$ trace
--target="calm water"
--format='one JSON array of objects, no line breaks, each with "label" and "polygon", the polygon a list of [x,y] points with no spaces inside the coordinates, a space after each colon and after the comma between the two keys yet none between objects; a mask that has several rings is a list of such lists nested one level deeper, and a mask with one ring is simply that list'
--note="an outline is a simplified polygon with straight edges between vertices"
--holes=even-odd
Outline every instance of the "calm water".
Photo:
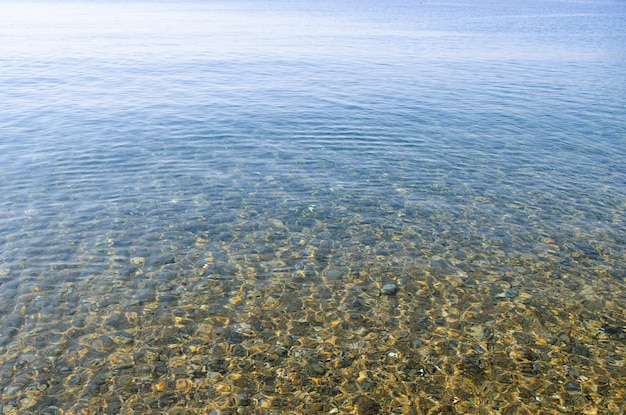
[{"label": "calm water", "polygon": [[626,407],[626,47],[626,4],[622,1],[471,1],[313,2],[309,1],[0,3],[0,414],[401,414],[464,413],[485,414],[622,413]]}]

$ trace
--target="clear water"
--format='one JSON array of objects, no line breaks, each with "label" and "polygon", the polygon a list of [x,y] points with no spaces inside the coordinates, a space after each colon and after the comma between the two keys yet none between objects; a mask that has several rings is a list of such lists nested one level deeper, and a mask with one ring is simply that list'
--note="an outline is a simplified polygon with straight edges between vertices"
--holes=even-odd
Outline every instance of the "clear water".
[{"label": "clear water", "polygon": [[[556,410],[611,414],[624,408],[626,241],[626,4],[620,1],[460,1],[323,2],[283,1],[0,3],[0,406],[5,413],[389,413],[551,413]],[[382,289],[394,283],[397,293]]]}]

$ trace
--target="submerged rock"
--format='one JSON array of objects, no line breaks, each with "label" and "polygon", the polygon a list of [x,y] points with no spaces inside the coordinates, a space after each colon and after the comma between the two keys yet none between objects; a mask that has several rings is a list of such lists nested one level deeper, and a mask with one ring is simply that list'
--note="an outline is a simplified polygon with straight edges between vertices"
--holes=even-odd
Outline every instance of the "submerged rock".
[{"label": "submerged rock", "polygon": [[399,288],[395,283],[391,282],[384,284],[381,289],[381,293],[385,295],[392,296],[396,294],[399,290]]},{"label": "submerged rock", "polygon": [[519,292],[517,290],[513,289],[507,289],[505,291],[495,295],[496,298],[514,298],[518,296],[519,294]]}]

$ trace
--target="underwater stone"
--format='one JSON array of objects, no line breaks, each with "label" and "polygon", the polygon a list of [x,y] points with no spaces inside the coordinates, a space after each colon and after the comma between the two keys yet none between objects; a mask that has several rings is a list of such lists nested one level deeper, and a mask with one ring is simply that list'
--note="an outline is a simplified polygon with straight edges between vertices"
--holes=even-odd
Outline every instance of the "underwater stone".
[{"label": "underwater stone", "polygon": [[513,289],[507,289],[505,291],[495,295],[496,298],[513,298],[517,297],[519,293],[517,290]]},{"label": "underwater stone", "polygon": [[123,387],[124,387],[128,386],[132,384],[134,380],[132,376],[127,374],[123,374],[125,375],[121,375],[118,379],[117,384]]},{"label": "underwater stone", "polygon": [[370,398],[366,396],[360,396],[355,399],[355,405],[357,410],[357,414],[362,415],[374,415],[380,413],[381,407],[379,403]]},{"label": "underwater stone", "polygon": [[320,363],[312,363],[309,368],[311,375],[316,376],[322,376],[326,373],[326,369],[324,365]]},{"label": "underwater stone", "polygon": [[382,286],[381,290],[382,294],[390,296],[394,295],[399,291],[399,287],[394,283],[386,283]]}]

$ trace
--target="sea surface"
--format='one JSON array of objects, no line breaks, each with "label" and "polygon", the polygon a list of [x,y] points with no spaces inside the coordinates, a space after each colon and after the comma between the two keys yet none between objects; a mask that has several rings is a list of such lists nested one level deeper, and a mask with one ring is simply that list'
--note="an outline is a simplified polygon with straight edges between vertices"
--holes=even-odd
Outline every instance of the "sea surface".
[{"label": "sea surface", "polygon": [[5,414],[562,414],[623,414],[626,408],[626,3],[621,0],[424,0],[132,1],[0,2],[0,413]]}]

